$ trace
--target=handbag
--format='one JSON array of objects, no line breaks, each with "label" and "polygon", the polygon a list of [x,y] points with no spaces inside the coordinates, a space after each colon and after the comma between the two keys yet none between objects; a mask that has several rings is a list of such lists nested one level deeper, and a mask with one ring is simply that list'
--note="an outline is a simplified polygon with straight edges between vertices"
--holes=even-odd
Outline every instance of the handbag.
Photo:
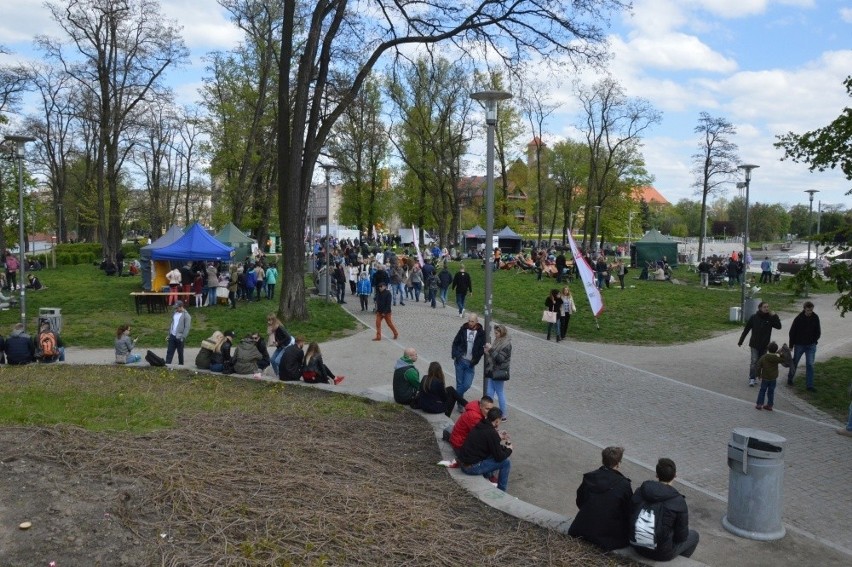
[{"label": "handbag", "polygon": [[495,380],[509,380],[509,374],[508,370],[504,369],[497,369],[492,372],[491,378]]},{"label": "handbag", "polygon": [[557,313],[554,311],[544,310],[542,316],[542,322],[551,323],[556,323],[557,317]]}]

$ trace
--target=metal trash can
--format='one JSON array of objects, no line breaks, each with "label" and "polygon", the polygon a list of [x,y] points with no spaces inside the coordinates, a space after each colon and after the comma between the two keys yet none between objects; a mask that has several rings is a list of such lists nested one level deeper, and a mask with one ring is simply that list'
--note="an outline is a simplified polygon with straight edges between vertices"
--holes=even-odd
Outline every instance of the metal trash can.
[{"label": "metal trash can", "polygon": [[325,265],[317,271],[317,292],[319,296],[325,296],[329,295],[328,286],[330,283],[330,278],[327,278],[327,271]]},{"label": "metal trash can", "polygon": [[729,322],[736,322],[740,321],[741,307],[737,306],[735,307],[731,307],[729,311]]},{"label": "metal trash can", "polygon": [[760,298],[746,298],[743,311],[743,321],[746,321],[757,312],[758,306],[763,300]]},{"label": "metal trash can", "polygon": [[746,538],[761,541],[770,541],[782,538],[786,531],[781,519],[783,503],[784,446],[786,439],[772,433],[751,428],[734,428],[728,448],[729,484],[727,513],[722,519],[722,526],[731,533]]},{"label": "metal trash can", "polygon": [[50,323],[51,330],[61,335],[62,330],[62,323],[61,308],[40,308],[39,313],[38,322],[39,328],[44,321]]}]

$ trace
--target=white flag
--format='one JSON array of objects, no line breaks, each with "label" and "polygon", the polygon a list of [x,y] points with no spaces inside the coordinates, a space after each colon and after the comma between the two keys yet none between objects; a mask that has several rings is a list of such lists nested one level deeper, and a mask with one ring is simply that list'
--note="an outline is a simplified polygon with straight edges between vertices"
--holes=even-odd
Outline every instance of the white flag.
[{"label": "white flag", "polygon": [[594,316],[597,317],[605,309],[600,291],[595,284],[595,277],[594,272],[586,260],[581,254],[569,230],[568,237],[573,257],[585,289],[588,300]]},{"label": "white flag", "polygon": [[425,264],[420,250],[418,238],[418,233],[413,224],[412,226],[413,244],[417,253],[418,262],[422,269]]}]

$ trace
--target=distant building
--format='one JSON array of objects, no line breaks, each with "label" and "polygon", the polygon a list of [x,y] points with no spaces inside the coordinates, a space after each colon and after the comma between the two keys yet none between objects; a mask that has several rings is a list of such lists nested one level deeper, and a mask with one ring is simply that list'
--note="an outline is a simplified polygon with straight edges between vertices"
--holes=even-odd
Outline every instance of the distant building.
[{"label": "distant building", "polygon": [[650,206],[659,206],[670,205],[670,202],[663,196],[652,186],[642,186],[634,189],[634,198],[637,202],[643,200]]}]

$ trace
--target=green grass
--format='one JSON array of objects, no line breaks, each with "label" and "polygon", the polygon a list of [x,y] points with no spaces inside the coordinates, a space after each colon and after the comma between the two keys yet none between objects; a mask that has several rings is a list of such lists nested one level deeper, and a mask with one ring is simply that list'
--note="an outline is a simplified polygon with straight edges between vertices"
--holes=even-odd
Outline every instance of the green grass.
[{"label": "green grass", "polygon": [[814,377],[816,392],[808,392],[805,387],[804,366],[804,356],[799,364],[799,371],[795,380],[795,390],[797,395],[823,411],[846,423],[848,416],[850,399],[848,395],[848,390],[852,373],[852,359],[846,358],[834,357],[824,362],[816,362],[814,366]]},{"label": "green grass", "polygon": [[57,424],[70,424],[93,430],[129,431],[136,433],[171,427],[178,419],[201,413],[221,413],[237,411],[254,415],[276,414],[301,417],[307,420],[319,417],[330,418],[380,418],[395,414],[402,409],[392,404],[377,404],[365,399],[283,384],[248,380],[204,373],[175,372],[165,369],[98,366],[89,367],[57,365],[38,366],[38,373],[27,367],[8,367],[3,372],[3,379],[0,383],[0,425],[47,426]]},{"label": "green grass", "polygon": [[[121,323],[131,324],[133,337],[139,337],[139,347],[165,347],[170,314],[149,314],[145,309],[137,316],[130,292],[141,291],[140,277],[107,277],[96,267],[89,265],[78,265],[38,271],[39,278],[47,289],[27,293],[27,308],[28,330],[34,333],[40,307],[60,307],[63,320],[62,340],[68,345],[96,348],[112,348],[116,329]],[[235,330],[237,338],[256,331],[265,334],[265,315],[277,309],[277,299],[273,301],[239,302],[236,310],[221,306],[210,308],[189,308],[193,326],[187,343],[196,345],[215,331]],[[305,336],[308,340],[321,342],[344,335],[357,328],[358,324],[334,303],[313,299],[308,302],[310,320],[288,323],[287,328],[292,334]],[[9,327],[20,320],[19,310],[15,308],[0,313],[0,332],[7,336]]]}]

